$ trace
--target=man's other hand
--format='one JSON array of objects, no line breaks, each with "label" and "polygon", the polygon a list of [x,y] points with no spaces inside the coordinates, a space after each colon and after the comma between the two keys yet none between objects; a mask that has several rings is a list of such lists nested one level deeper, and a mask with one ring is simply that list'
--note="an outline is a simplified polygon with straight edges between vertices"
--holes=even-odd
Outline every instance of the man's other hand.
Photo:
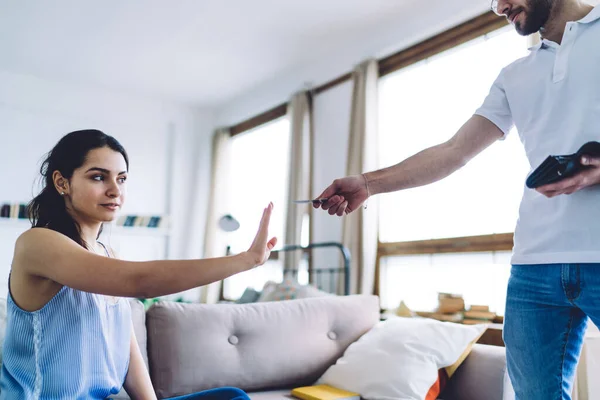
[{"label": "man's other hand", "polygon": [[581,159],[581,163],[588,168],[586,168],[574,176],[564,179],[558,182],[542,186],[536,189],[540,193],[549,198],[551,198],[563,194],[571,194],[588,187],[600,184],[600,157],[592,157],[584,155]]}]

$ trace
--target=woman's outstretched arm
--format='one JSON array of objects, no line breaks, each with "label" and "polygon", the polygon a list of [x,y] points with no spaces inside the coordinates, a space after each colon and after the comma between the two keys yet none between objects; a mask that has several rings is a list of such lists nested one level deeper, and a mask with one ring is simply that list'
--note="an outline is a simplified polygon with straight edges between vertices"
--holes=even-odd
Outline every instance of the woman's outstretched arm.
[{"label": "woman's outstretched arm", "polygon": [[234,274],[248,270],[265,262],[276,243],[276,238],[268,239],[268,228],[273,205],[269,204],[263,213],[258,232],[249,250],[238,255],[218,258],[194,260],[159,260],[143,262],[124,261],[97,255],[86,250],[64,235],[48,229],[40,228],[31,229],[20,236],[16,243],[13,269],[17,268],[29,275],[48,279],[72,288],[88,292],[116,296],[150,298],[180,292],[221,280]]}]

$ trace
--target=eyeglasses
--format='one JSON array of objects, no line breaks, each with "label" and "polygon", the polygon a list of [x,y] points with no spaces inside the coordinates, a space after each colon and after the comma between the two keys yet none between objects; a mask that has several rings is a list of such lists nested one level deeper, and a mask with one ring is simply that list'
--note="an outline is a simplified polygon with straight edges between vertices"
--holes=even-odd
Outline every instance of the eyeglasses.
[{"label": "eyeglasses", "polygon": [[490,5],[491,9],[496,15],[500,16],[504,15],[498,11],[498,0],[492,0]]}]

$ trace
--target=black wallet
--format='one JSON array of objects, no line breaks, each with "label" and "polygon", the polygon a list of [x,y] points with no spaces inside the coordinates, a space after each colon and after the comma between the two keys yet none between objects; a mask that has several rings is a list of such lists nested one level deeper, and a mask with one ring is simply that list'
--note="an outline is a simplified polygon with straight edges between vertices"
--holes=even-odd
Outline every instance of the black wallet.
[{"label": "black wallet", "polygon": [[548,184],[553,183],[574,175],[588,167],[581,165],[581,157],[584,155],[595,157],[600,157],[600,142],[592,141],[584,144],[576,153],[568,155],[552,155],[547,157],[542,164],[535,169],[529,176],[526,181],[526,187],[533,189]]}]

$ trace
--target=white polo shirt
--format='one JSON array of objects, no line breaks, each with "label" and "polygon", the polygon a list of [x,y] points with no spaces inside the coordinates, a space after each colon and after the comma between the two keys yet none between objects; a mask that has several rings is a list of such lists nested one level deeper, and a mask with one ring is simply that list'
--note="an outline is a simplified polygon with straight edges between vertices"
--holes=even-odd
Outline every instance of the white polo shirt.
[{"label": "white polo shirt", "polygon": [[[498,126],[506,135],[514,124],[524,146],[532,171],[549,155],[573,154],[587,141],[600,141],[600,6],[596,6],[584,19],[567,23],[561,46],[545,39],[532,49],[529,55],[512,63],[502,70],[481,107],[475,112]],[[548,198],[524,185],[524,192],[519,211],[512,260],[513,264],[581,263],[600,263],[600,185],[590,187],[572,194]]]}]

